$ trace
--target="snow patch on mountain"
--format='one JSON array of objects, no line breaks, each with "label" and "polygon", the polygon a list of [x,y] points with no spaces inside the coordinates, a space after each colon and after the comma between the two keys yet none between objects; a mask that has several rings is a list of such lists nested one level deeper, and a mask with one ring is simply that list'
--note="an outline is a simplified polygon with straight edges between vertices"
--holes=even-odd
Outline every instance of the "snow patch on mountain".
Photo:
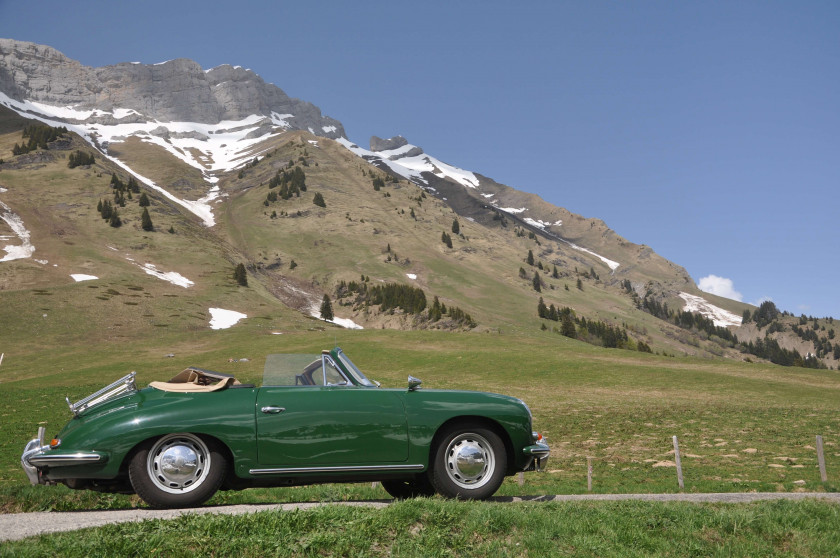
[{"label": "snow patch on mountain", "polygon": [[[10,228],[16,237],[20,240],[21,244],[17,245],[9,244],[4,246],[3,249],[6,253],[5,257],[0,258],[0,262],[28,258],[30,258],[35,251],[35,247],[30,243],[30,231],[27,230],[21,218],[11,210],[12,209],[0,200],[0,219],[4,221]],[[11,239],[13,237],[0,236],[0,241]],[[8,190],[2,189],[3,193]]]},{"label": "snow patch on mountain", "polygon": [[614,272],[620,265],[619,263],[602,256],[591,250],[587,249],[565,240],[562,241],[567,244],[574,249],[591,255],[599,259],[609,267]]},{"label": "snow patch on mountain", "polygon": [[679,295],[686,303],[683,310],[689,312],[698,313],[712,320],[715,326],[721,327],[734,326],[740,326],[742,323],[742,317],[716,306],[699,296],[689,294],[681,291]]},{"label": "snow patch on mountain", "polygon": [[387,149],[379,151],[364,149],[344,138],[338,138],[337,141],[353,153],[369,162],[380,162],[385,165],[393,172],[413,182],[428,185],[428,181],[422,177],[422,173],[430,173],[441,178],[448,178],[468,188],[478,188],[479,180],[474,173],[445,163],[436,158],[425,154],[421,148],[407,143],[393,149]]},{"label": "snow patch on mountain", "polygon": [[227,329],[238,323],[241,320],[247,318],[246,314],[230,310],[218,308],[210,308],[209,311],[211,315],[210,326],[212,330]]},{"label": "snow patch on mountain", "polygon": [[147,263],[138,267],[140,267],[148,274],[181,287],[188,288],[194,285],[194,282],[174,271],[166,272],[157,269],[157,267],[153,264]]},{"label": "snow patch on mountain", "polygon": [[[213,124],[190,122],[133,121],[143,117],[134,109],[116,109],[110,112],[99,110],[78,110],[70,106],[60,107],[32,101],[16,101],[0,92],[0,104],[27,117],[37,119],[51,126],[64,127],[80,135],[93,145],[101,147],[104,155],[148,186],[200,217],[206,226],[212,227],[215,223],[210,203],[219,197],[216,174],[233,170],[249,162],[258,154],[253,149],[256,144],[265,140],[267,135],[291,128],[287,120],[294,115],[272,112],[270,117],[253,115],[237,121],[228,120]],[[175,196],[149,179],[138,174],[125,163],[107,153],[108,146],[126,141],[130,137],[158,146],[185,163],[201,171],[205,181],[213,185],[207,195],[198,200],[185,200]],[[110,117],[114,124],[102,124],[102,117]],[[131,122],[118,122],[129,117]],[[96,122],[86,122],[92,118],[98,118]]]}]

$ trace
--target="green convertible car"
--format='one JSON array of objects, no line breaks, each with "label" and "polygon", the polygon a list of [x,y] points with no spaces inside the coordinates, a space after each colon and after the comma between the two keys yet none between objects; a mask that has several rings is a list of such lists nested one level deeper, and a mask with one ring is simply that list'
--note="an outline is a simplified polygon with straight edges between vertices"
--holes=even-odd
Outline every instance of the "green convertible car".
[{"label": "green convertible car", "polygon": [[67,400],[75,417],[47,444],[43,427],[26,446],[20,461],[32,484],[64,484],[72,488],[137,494],[152,507],[192,507],[206,502],[218,489],[240,489],[258,486],[285,486],[331,482],[378,481],[395,498],[437,494],[452,498],[483,499],[493,495],[507,475],[543,467],[550,451],[540,434],[532,431],[532,416],[524,402],[509,396],[480,392],[420,389],[420,381],[410,376],[407,389],[382,389],[363,374],[339,348],[316,355],[268,355],[262,387],[240,383],[231,375],[190,367],[167,382],[153,382],[143,390],[136,387],[134,372],[74,404]]}]

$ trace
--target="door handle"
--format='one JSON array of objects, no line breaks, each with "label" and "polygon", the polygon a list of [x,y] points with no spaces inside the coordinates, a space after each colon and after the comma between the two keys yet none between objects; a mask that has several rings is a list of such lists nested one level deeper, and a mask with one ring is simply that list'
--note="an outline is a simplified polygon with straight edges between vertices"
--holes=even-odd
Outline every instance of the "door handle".
[{"label": "door handle", "polygon": [[261,412],[265,414],[278,414],[284,412],[286,409],[282,407],[272,406],[265,406],[261,408]]}]

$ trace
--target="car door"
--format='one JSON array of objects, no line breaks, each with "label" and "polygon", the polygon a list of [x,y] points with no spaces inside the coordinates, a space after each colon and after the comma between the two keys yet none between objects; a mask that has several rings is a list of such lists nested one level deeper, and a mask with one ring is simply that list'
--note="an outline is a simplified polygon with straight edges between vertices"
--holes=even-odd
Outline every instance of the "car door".
[{"label": "car door", "polygon": [[284,468],[315,468],[329,466],[355,466],[404,462],[408,456],[408,438],[405,408],[398,392],[352,385],[334,365],[328,357],[324,357],[325,369],[309,375],[320,385],[262,387],[257,397],[256,411],[258,458],[261,467]]}]

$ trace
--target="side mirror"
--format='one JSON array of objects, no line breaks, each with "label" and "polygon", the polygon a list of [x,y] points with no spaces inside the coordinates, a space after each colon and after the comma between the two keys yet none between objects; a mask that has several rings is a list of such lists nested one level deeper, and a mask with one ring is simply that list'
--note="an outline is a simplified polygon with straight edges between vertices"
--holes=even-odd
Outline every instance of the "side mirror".
[{"label": "side mirror", "polygon": [[412,376],[408,376],[408,390],[410,391],[414,391],[420,388],[422,381],[419,379]]}]

